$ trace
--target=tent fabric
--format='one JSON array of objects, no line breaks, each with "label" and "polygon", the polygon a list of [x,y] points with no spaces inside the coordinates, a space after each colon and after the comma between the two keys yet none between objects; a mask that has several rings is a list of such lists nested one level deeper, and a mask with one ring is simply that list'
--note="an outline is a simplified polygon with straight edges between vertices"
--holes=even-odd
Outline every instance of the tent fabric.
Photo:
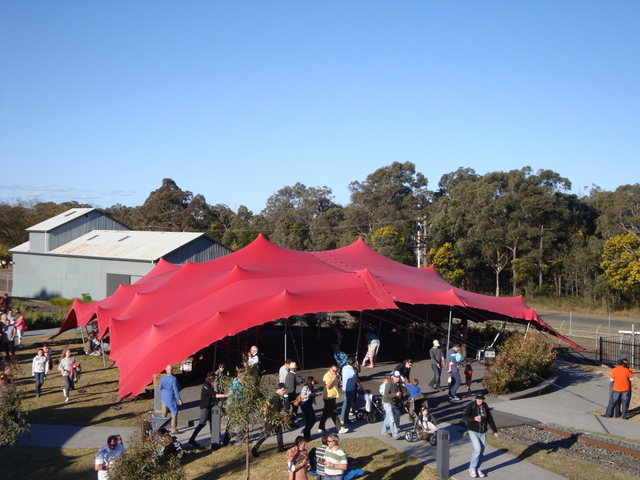
[{"label": "tent fabric", "polygon": [[74,301],[59,332],[85,325],[93,319],[97,319],[100,336],[110,332],[111,358],[120,370],[119,394],[125,397],[139,392],[168,364],[175,364],[214,342],[252,327],[281,318],[310,313],[338,311],[399,310],[399,304],[450,306],[489,312],[496,318],[528,323],[540,330],[546,331],[573,345],[578,346],[547,325],[520,297],[500,298],[472,293],[451,286],[438,275],[433,267],[417,268],[398,263],[374,251],[361,239],[346,247],[324,252],[299,252],[274,245],[260,234],[251,244],[231,254],[208,262],[190,263],[180,266],[161,260],[155,268],[133,285],[119,287],[112,296],[94,303]]}]

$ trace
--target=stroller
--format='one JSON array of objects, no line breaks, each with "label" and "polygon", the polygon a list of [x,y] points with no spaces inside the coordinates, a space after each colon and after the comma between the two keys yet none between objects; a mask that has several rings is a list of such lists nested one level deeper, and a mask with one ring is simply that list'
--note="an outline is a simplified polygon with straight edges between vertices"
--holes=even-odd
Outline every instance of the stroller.
[{"label": "stroller", "polygon": [[366,390],[364,393],[365,404],[364,408],[357,409],[356,418],[360,420],[364,418],[369,423],[374,423],[385,418],[385,412],[382,403],[381,397],[372,395],[370,390]]},{"label": "stroller", "polygon": [[405,408],[414,426],[405,433],[405,439],[409,442],[415,442],[421,440],[427,441],[433,446],[437,446],[437,430],[435,417],[429,414],[424,416],[422,410],[424,408],[428,409],[427,399],[420,393],[405,403]]}]

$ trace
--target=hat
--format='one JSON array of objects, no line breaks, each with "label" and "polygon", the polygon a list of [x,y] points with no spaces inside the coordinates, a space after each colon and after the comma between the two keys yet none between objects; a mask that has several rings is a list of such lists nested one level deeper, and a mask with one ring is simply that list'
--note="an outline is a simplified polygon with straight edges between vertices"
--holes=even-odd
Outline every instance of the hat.
[{"label": "hat", "polygon": [[400,378],[401,376],[400,372],[398,371],[392,371],[394,372],[390,375],[393,377]]},{"label": "hat", "polygon": [[298,368],[296,363],[294,362],[290,362],[290,364],[289,368],[292,369],[296,369]]},{"label": "hat", "polygon": [[215,371],[209,371],[206,376],[209,377],[214,377],[215,375]]},{"label": "hat", "polygon": [[281,382],[276,385],[276,389],[286,389],[286,384]]},{"label": "hat", "polygon": [[437,340],[433,340],[433,346],[439,347],[440,345],[439,341]]},{"label": "hat", "polygon": [[485,399],[485,395],[483,394],[476,394],[475,398],[478,399],[484,400]]},{"label": "hat", "polygon": [[292,360],[290,359],[286,359],[284,362],[284,364],[291,364],[292,362]]}]

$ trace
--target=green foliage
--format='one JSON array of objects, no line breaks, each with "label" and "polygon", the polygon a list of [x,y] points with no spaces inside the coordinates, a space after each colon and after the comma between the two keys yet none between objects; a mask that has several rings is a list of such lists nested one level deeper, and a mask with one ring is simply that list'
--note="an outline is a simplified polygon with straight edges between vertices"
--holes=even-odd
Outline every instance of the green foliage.
[{"label": "green foliage", "polygon": [[553,345],[546,341],[544,337],[536,331],[531,331],[527,333],[517,332],[508,337],[497,349],[498,354],[495,361],[488,369],[484,381],[484,385],[489,393],[497,395],[511,393],[527,389],[539,383],[541,378],[546,378],[552,373],[556,355]]},{"label": "green foliage", "polygon": [[73,302],[73,299],[68,299],[61,297],[55,297],[48,300],[53,305],[68,309],[70,308]]},{"label": "green foliage", "polygon": [[455,286],[459,286],[465,275],[465,271],[460,267],[460,263],[456,256],[452,243],[447,242],[437,249],[433,248],[429,250],[428,256],[431,264],[433,264],[436,270],[443,278],[447,282]]},{"label": "green foliage", "polygon": [[21,311],[24,315],[30,330],[53,328],[60,327],[68,309],[67,305],[71,306],[71,301],[65,299],[61,299],[61,308],[57,306],[52,306],[44,302],[29,302],[13,298],[11,304],[14,311]]},{"label": "green foliage", "polygon": [[19,436],[29,432],[29,425],[26,419],[27,415],[22,406],[22,398],[12,377],[14,376],[15,366],[2,366],[3,370],[0,374],[0,426],[0,447],[11,446],[15,446]]},{"label": "green foliage", "polygon": [[127,443],[127,453],[116,460],[110,472],[110,478],[125,480],[186,480],[186,474],[180,459],[176,456],[171,456],[164,463],[159,463],[158,459],[162,451],[162,446],[157,435],[148,435],[142,425],[137,435]]},{"label": "green foliage", "polygon": [[605,273],[607,279],[613,288],[627,294],[636,294],[640,293],[640,239],[635,235],[630,233],[623,235],[618,235],[609,239],[605,244],[602,259],[601,266]]}]

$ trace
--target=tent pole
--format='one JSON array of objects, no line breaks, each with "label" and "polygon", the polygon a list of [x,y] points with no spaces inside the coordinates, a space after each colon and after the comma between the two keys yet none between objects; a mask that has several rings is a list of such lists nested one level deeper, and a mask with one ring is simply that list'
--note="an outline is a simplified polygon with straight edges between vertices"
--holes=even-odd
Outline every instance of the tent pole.
[{"label": "tent pole", "polygon": [[288,319],[285,319],[284,328],[284,360],[288,359],[287,358],[287,331]]},{"label": "tent pole", "polygon": [[214,345],[214,352],[213,365],[212,369],[213,371],[217,371],[217,363],[216,365],[217,360],[217,356],[218,342],[216,341]]},{"label": "tent pole", "polygon": [[447,340],[447,351],[450,347],[451,327],[452,325],[452,307],[450,307],[450,312],[448,325]]},{"label": "tent pole", "polygon": [[361,339],[362,323],[362,311],[360,311],[359,314],[359,322],[358,337],[356,351],[356,363],[359,356],[359,352]]},{"label": "tent pole", "polygon": [[304,334],[303,325],[301,321],[300,325],[301,341],[301,369],[304,370]]}]

